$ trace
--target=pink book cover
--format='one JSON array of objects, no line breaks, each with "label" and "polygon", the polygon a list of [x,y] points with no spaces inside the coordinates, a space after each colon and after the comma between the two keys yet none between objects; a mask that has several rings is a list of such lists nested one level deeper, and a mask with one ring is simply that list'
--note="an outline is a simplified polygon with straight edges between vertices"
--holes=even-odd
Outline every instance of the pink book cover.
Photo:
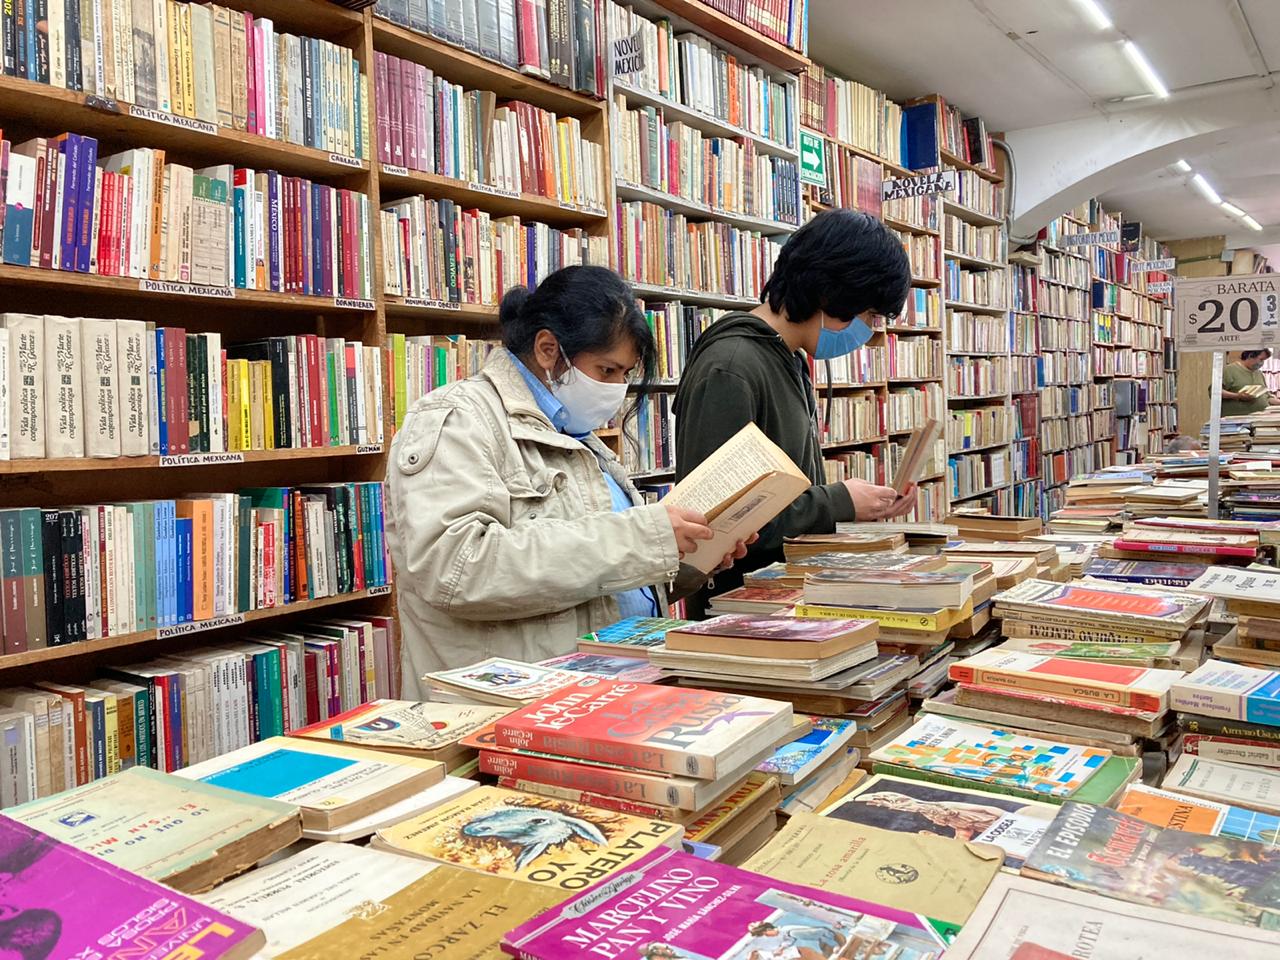
[{"label": "pink book cover", "polygon": [[391,163],[389,97],[387,62],[387,55],[379,50],[375,55],[375,103],[377,110],[376,125],[379,162],[385,164]]},{"label": "pink book cover", "polygon": [[244,12],[246,32],[246,80],[247,84],[246,107],[246,130],[251,133],[260,133],[258,105],[259,105],[258,86],[261,71],[256,65],[257,34],[255,30],[254,19],[252,13]]},{"label": "pink book cover", "polygon": [[854,619],[813,620],[790,617],[769,617],[746,614],[726,614],[698,623],[687,624],[678,628],[678,633],[712,636],[784,641],[820,642],[843,637],[851,631],[862,628],[873,621]]},{"label": "pink book cover", "polygon": [[402,115],[404,161],[403,165],[412,170],[420,170],[418,155],[419,150],[417,96],[415,63],[404,59],[400,64],[401,68],[400,75],[398,79],[402,101],[401,111]]},{"label": "pink book cover", "polygon": [[101,860],[8,818],[0,816],[0,869],[6,877],[4,888],[5,917],[0,922],[0,954],[34,960],[77,957],[98,960],[182,957],[206,959],[248,957],[265,944],[262,932],[179,893]]},{"label": "pink book cover", "polygon": [[254,55],[253,59],[254,77],[254,92],[256,108],[257,133],[265,136],[267,115],[265,69],[266,56],[270,55],[262,28],[260,23],[254,22]]},{"label": "pink book cover", "polygon": [[938,960],[959,928],[912,914],[815,888],[779,881],[756,873],[661,847],[639,860],[624,873],[612,877],[507,933],[502,942],[502,951],[525,960],[751,960],[769,958],[895,957],[899,960]]}]

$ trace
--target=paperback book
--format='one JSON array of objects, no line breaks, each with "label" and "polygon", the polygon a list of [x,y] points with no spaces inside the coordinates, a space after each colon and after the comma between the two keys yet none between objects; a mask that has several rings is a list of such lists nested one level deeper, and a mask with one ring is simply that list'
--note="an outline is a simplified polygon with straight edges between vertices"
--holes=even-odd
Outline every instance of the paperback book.
[{"label": "paperback book", "polygon": [[789,786],[803,781],[829,760],[839,755],[856,731],[856,722],[847,719],[819,717],[811,717],[813,729],[807,734],[778,748],[770,757],[755,767],[758,772],[775,775],[783,785]]},{"label": "paperback book", "polygon": [[1175,682],[1171,690],[1172,705],[1175,709],[1189,713],[1280,727],[1280,672],[1210,659],[1193,672]]},{"label": "paperback book", "polygon": [[1116,810],[1156,826],[1215,836],[1219,835],[1258,843],[1268,848],[1280,847],[1280,817],[1135,783],[1130,785],[1116,803]]},{"label": "paperback book", "polygon": [[639,683],[656,683],[664,680],[665,674],[659,667],[650,665],[646,658],[631,656],[618,656],[580,651],[540,661],[537,665],[550,668],[567,670],[600,678]]},{"label": "paperback book", "polygon": [[515,660],[495,657],[464,667],[428,674],[425,679],[433,699],[464,703],[479,703],[509,707],[514,707],[543,698],[582,679],[584,675],[568,670],[544,667]]},{"label": "paperback book", "polygon": [[663,644],[668,630],[676,629],[690,623],[686,620],[654,617],[633,617],[621,620],[611,625],[585,635],[579,639],[578,649],[583,652],[595,652],[616,655],[639,656],[647,657],[649,650]]},{"label": "paperback book", "polygon": [[1125,666],[1061,657],[1043,656],[997,648],[989,649],[950,665],[949,676],[955,682],[999,688],[1010,687],[1032,692],[1046,692],[1081,701],[1096,702],[1157,712],[1168,709],[1170,687],[1185,675],[1180,671]]},{"label": "paperback book", "polygon": [[471,705],[385,700],[375,700],[322,722],[292,731],[289,736],[327,741],[351,743],[365,748],[428,758],[448,764],[469,753],[460,743],[463,738],[493,722],[509,711],[505,708]]},{"label": "paperback book", "polygon": [[1017,620],[1025,616],[1047,622],[1074,624],[1086,621],[1128,629],[1140,629],[1161,637],[1180,638],[1199,620],[1209,602],[1206,598],[1187,593],[1162,592],[1088,583],[1062,583],[1033,579],[996,595],[996,615],[1007,616],[1012,612]]},{"label": "paperback book", "polygon": [[1280,770],[1265,769],[1247,765],[1214,760],[1183,754],[1166,775],[1161,785],[1165,789],[1184,795],[1230,804],[1265,813],[1280,815]]}]

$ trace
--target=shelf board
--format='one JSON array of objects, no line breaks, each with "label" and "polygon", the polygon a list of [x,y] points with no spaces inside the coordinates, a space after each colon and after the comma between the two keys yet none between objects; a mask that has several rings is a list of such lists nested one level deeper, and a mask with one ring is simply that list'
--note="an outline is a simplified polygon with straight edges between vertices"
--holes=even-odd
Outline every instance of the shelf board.
[{"label": "shelf board", "polygon": [[1000,392],[982,395],[958,395],[950,394],[946,397],[948,402],[963,402],[988,401],[998,399],[1004,399],[1008,396],[1007,391]]},{"label": "shelf board", "polygon": [[989,495],[1008,488],[1009,484],[1000,484],[981,489],[977,491],[958,496],[950,497],[950,501],[954,503]]},{"label": "shelf board", "polygon": [[649,480],[659,479],[674,476],[675,468],[673,468],[633,473],[629,475],[633,483],[640,483]]},{"label": "shelf board", "polygon": [[973,172],[989,182],[999,184],[1003,183],[1003,179],[999,174],[973,164],[948,151],[940,149],[940,157],[944,163],[961,169]]},{"label": "shelf board", "polygon": [[674,101],[655,92],[645,91],[615,77],[612,89],[617,93],[622,93],[628,103],[637,103],[661,108],[666,119],[677,119],[715,136],[736,137],[751,141],[761,151],[794,160],[798,159],[798,149],[761,136],[720,118]]},{"label": "shelf board", "polygon": [[1002,270],[1007,268],[1008,264],[953,251],[944,249],[943,256],[969,266],[973,266],[984,269]]},{"label": "shelf board", "polygon": [[23,475],[79,471],[156,469],[252,463],[294,462],[302,460],[327,459],[351,456],[380,455],[385,449],[383,444],[359,445],[240,451],[230,453],[177,455],[166,457],[152,455],[139,457],[28,459],[0,461],[0,475]]},{"label": "shelf board", "polygon": [[790,234],[798,230],[799,225],[723,210],[693,201],[659,190],[618,179],[614,183],[619,200],[635,200],[652,202],[686,215],[715,219],[749,231],[759,232],[764,235]]},{"label": "shelf board", "polygon": [[950,457],[977,452],[996,449],[1009,446],[1013,441],[1009,440],[1001,441],[953,450],[948,450],[947,455]]},{"label": "shelf board", "polygon": [[951,299],[945,299],[944,303],[947,308],[952,308],[975,313],[981,313],[999,316],[1005,316],[1010,310],[1006,307],[996,307],[978,304],[973,304]]},{"label": "shelf board", "polygon": [[534,219],[556,226],[578,226],[606,221],[608,210],[587,208],[534,194],[524,193],[514,195],[483,184],[468,182],[437,174],[411,170],[403,174],[384,165],[379,170],[380,193],[383,204],[402,196],[421,194],[434,199],[448,198],[467,208],[476,207],[496,216],[518,215],[523,219]]},{"label": "shelf board", "polygon": [[885,442],[887,438],[886,434],[862,439],[836,442],[823,443],[820,448],[825,451],[873,444]]},{"label": "shelf board", "polygon": [[953,201],[944,200],[944,212],[954,215],[967,222],[979,225],[990,226],[998,226],[1003,225],[1003,219],[983,213]]},{"label": "shelf board", "polygon": [[335,605],[390,594],[390,586],[298,602],[278,607],[254,610],[228,617],[182,625],[183,631],[174,631],[170,628],[148,630],[0,656],[0,670],[73,657],[107,650],[127,648],[162,638],[191,636],[244,624],[264,621],[285,616],[328,608]]},{"label": "shelf board", "polygon": [[[832,389],[837,390],[872,391],[887,387],[887,381],[871,381],[863,383],[835,383],[831,385]],[[817,390],[825,390],[827,386],[825,383],[814,383]]]},{"label": "shelf board", "polygon": [[498,320],[498,305],[470,304],[464,303],[452,304],[442,301],[424,299],[384,296],[386,316],[404,318],[450,318],[464,323],[481,324],[496,324]]},{"label": "shelf board", "polygon": [[888,216],[882,216],[882,220],[886,225],[897,229],[922,235],[936,236],[940,235],[939,230],[925,227]]},{"label": "shelf board", "polygon": [[901,333],[930,334],[942,332],[941,327],[928,327],[898,326],[890,325],[885,328],[886,332]]},{"label": "shelf board", "polygon": [[947,349],[946,354],[954,356],[987,357],[999,357],[1006,358],[1011,355],[1007,350],[1003,351],[958,350]]},{"label": "shelf board", "polygon": [[941,287],[942,283],[941,278],[935,278],[912,276],[912,286],[935,288]]},{"label": "shelf board", "polygon": [[685,20],[714,37],[731,44],[787,72],[797,73],[805,69],[811,62],[805,55],[758,33],[739,21],[712,8],[699,0],[654,0],[650,5],[666,11]]},{"label": "shelf board", "polygon": [[225,162],[313,177],[343,178],[368,172],[369,161],[338,157],[328,152],[215,125],[186,126],[188,118],[175,118],[174,124],[132,115],[132,105],[106,98],[93,98],[102,107],[88,107],[85,94],[5,75],[0,80],[0,115],[7,121],[26,120],[48,135],[68,130],[100,139],[110,145],[125,144],[132,146],[162,148],[176,159],[191,159],[207,165]]},{"label": "shelf board", "polygon": [[872,151],[854,144],[829,135],[824,132],[805,126],[805,130],[824,139],[837,146],[844,149],[857,156],[882,165],[885,170],[891,172],[895,178],[901,178],[914,177],[916,172],[879,155]]},{"label": "shelf board", "polygon": [[922,376],[918,377],[890,377],[888,383],[892,386],[893,384],[910,385],[926,383],[941,383],[944,378],[937,376]]},{"label": "shelf board", "polygon": [[657,300],[661,302],[676,300],[693,304],[732,309],[752,309],[760,305],[759,299],[716,293],[688,290],[627,280],[638,296]]}]

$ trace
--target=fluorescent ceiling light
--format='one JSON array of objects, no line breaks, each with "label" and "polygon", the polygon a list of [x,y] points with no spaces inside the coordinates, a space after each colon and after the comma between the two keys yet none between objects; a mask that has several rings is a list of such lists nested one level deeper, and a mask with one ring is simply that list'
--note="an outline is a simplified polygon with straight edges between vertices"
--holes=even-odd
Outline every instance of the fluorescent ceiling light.
[{"label": "fluorescent ceiling light", "polygon": [[1238,207],[1228,202],[1224,201],[1221,204],[1221,208],[1230,214],[1238,217],[1242,217],[1246,216],[1245,212]]},{"label": "fluorescent ceiling light", "polygon": [[1124,51],[1153,94],[1161,99],[1169,97],[1169,92],[1137,45],[1131,40],[1125,40],[1123,46]]},{"label": "fluorescent ceiling light", "polygon": [[1112,27],[1112,22],[1105,12],[1099,5],[1096,0],[1076,0],[1077,5],[1097,30],[1106,30]]},{"label": "fluorescent ceiling light", "polygon": [[1180,173],[1190,173],[1192,169],[1191,165],[1184,159],[1178,159],[1173,165]]},{"label": "fluorescent ceiling light", "polygon": [[1209,201],[1215,205],[1219,205],[1223,202],[1219,195],[1201,174],[1197,173],[1192,177],[1192,182]]},{"label": "fluorescent ceiling light", "polygon": [[1245,224],[1250,228],[1256,231],[1262,231],[1262,227],[1253,217],[1246,215],[1242,219]]}]

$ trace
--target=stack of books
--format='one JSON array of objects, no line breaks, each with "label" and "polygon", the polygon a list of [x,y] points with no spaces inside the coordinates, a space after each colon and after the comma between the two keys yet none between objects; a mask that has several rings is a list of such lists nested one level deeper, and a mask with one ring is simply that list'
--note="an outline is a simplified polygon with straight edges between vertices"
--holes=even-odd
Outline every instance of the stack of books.
[{"label": "stack of books", "polygon": [[1205,517],[1207,504],[1207,479],[1160,479],[1154,484],[1139,484],[1126,488],[1122,491],[1125,513],[1128,518],[1172,516],[1193,517]]},{"label": "stack of books", "polygon": [[[1280,776],[1280,672],[1211,658],[1198,669],[1175,684],[1172,691],[1174,707],[1179,711],[1179,722],[1184,732],[1183,749],[1185,755],[1265,768]],[[1276,800],[1274,812],[1280,812],[1280,800]]]},{"label": "stack of books", "polygon": [[[1245,451],[1250,449],[1253,433],[1252,417],[1224,417],[1220,424],[1220,450],[1224,452]],[[1209,424],[1205,424],[1200,433],[1201,445],[1207,449],[1209,445]]]},{"label": "stack of books", "polygon": [[789,814],[811,812],[828,798],[837,787],[856,771],[861,758],[860,748],[850,743],[859,728],[854,718],[835,718],[811,716],[812,729],[802,737],[780,747],[755,769],[759,772],[777,777],[781,790],[780,812]]},{"label": "stack of books", "polygon": [[1258,534],[1250,531],[1236,532],[1208,531],[1193,527],[1174,526],[1165,524],[1151,525],[1137,521],[1129,525],[1108,544],[1099,549],[1098,556],[1108,559],[1162,562],[1172,560],[1206,564],[1215,563],[1247,565],[1258,559],[1260,543]]},{"label": "stack of books", "polygon": [[1042,521],[1038,518],[993,515],[985,513],[957,511],[946,518],[946,523],[956,528],[959,538],[967,542],[980,541],[1018,541],[1030,539],[1041,534],[1043,530]]}]

